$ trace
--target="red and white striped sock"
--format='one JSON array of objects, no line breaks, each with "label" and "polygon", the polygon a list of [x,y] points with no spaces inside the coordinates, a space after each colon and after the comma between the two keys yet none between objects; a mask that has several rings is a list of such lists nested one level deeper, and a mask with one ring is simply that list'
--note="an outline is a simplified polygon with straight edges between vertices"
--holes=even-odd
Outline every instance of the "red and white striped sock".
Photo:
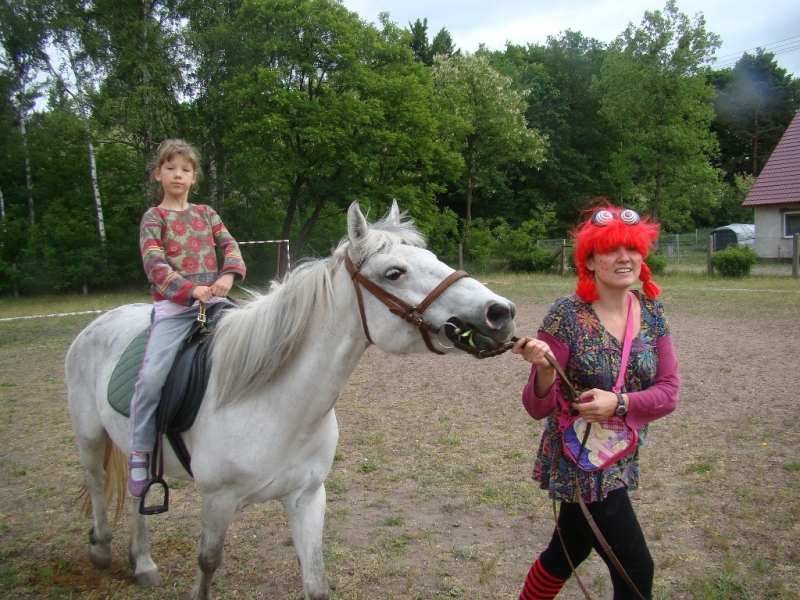
[{"label": "red and white striped sock", "polygon": [[548,573],[541,564],[538,557],[531,567],[518,600],[550,600],[556,597],[566,581],[555,577]]}]

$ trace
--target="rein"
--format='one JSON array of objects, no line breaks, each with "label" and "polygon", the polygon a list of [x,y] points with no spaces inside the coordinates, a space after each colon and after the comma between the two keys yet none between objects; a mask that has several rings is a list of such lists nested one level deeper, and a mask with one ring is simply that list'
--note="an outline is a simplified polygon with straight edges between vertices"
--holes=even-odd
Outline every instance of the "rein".
[{"label": "rein", "polygon": [[[643,596],[628,575],[621,564],[595,522],[584,501],[580,492],[580,487],[578,479],[579,466],[575,465],[575,484],[578,494],[578,501],[585,518],[606,555],[614,566],[616,570],[639,600],[645,600]],[[560,377],[562,384],[562,390],[571,402],[579,402],[579,395],[563,370],[553,355],[549,353],[545,357]],[[591,600],[591,597],[578,575],[566,548],[559,525],[555,497],[552,502],[556,530],[564,552],[573,574],[586,599]],[[582,455],[589,437],[592,423],[587,424],[578,456]],[[562,444],[559,444],[554,463],[557,465],[561,458],[562,452]]]}]

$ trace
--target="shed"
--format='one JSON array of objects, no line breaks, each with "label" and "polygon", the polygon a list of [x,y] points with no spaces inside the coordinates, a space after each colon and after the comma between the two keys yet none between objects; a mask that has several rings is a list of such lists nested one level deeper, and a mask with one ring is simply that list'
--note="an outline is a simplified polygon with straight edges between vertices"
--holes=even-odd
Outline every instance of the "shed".
[{"label": "shed", "polygon": [[725,249],[731,246],[752,246],[754,242],[755,232],[755,224],[731,224],[714,229],[711,233],[713,240],[713,252]]}]

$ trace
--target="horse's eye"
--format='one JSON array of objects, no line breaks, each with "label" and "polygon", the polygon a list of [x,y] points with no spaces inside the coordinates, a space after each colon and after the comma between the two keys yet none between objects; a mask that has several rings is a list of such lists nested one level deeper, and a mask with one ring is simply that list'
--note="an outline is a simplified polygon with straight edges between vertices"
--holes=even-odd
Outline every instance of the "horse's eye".
[{"label": "horse's eye", "polygon": [[399,279],[404,273],[403,269],[396,268],[391,268],[386,272],[385,277],[390,280],[395,281]]}]

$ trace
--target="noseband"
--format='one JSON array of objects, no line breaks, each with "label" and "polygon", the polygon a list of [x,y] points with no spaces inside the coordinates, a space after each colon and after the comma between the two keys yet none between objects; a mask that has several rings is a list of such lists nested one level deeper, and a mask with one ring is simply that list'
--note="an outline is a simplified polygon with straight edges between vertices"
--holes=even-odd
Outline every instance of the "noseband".
[{"label": "noseband", "polygon": [[447,277],[418,305],[414,307],[403,300],[385,290],[363,276],[358,268],[353,263],[347,251],[344,262],[355,288],[363,328],[368,341],[374,344],[369,333],[361,289],[361,285],[376,298],[386,305],[392,313],[402,318],[419,329],[427,348],[432,352],[439,354],[446,354],[435,348],[430,338],[430,333],[439,334],[440,328],[422,319],[421,315],[446,289],[456,281],[464,277],[469,277],[468,273],[462,270],[455,271]]}]

